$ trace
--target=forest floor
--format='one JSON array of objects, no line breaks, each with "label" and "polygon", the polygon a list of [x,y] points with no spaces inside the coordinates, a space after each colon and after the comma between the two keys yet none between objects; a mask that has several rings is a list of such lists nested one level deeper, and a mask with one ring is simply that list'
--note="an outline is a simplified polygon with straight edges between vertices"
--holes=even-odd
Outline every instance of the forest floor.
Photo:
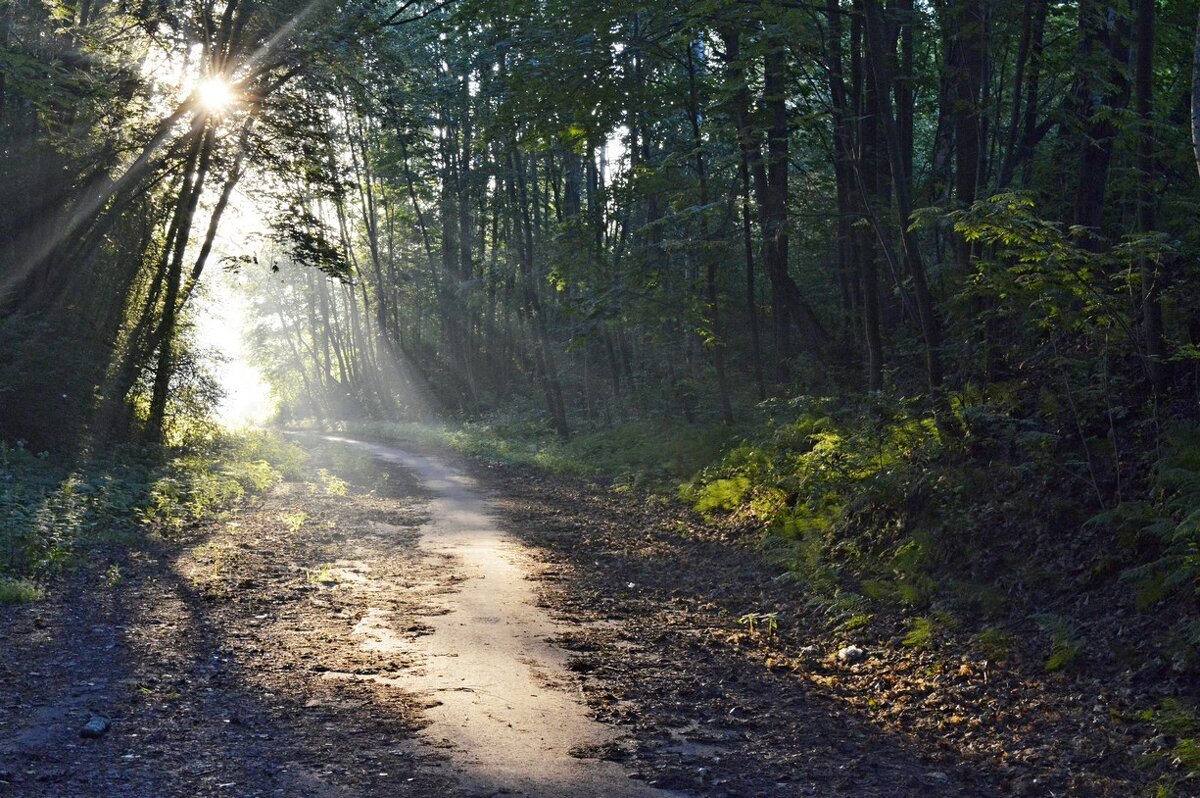
[{"label": "forest floor", "polygon": [[[139,551],[98,552],[44,602],[2,609],[0,633],[0,795],[133,797],[206,796],[739,796],[1130,796],[1145,789],[1132,752],[1146,728],[1123,720],[1136,712],[1099,679],[986,662],[951,641],[917,652],[890,639],[833,632],[748,542],[659,497],[521,469],[483,466],[440,453],[308,438],[314,473],[171,539],[151,539]],[[111,726],[94,738],[80,736],[88,721]],[[846,660],[836,653],[851,641],[860,649]]]}]

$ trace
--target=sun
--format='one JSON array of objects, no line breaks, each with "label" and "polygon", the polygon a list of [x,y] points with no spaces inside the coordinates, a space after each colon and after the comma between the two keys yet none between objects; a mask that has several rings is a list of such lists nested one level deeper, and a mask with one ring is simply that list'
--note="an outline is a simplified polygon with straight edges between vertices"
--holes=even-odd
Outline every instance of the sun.
[{"label": "sun", "polygon": [[196,92],[200,104],[211,113],[218,113],[226,109],[235,102],[236,96],[229,82],[219,77],[212,77],[203,80],[197,85]]}]

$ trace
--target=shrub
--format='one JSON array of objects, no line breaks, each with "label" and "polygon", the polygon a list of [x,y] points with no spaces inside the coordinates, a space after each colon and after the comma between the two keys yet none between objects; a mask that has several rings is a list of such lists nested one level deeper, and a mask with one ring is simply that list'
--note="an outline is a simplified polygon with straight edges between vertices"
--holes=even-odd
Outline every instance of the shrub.
[{"label": "shrub", "polygon": [[62,571],[84,545],[97,540],[132,540],[149,525],[163,531],[176,531],[242,499],[246,494],[266,491],[288,474],[302,476],[303,450],[275,435],[259,432],[235,435],[215,434],[164,461],[155,449],[118,449],[97,457],[85,457],[71,469],[52,462],[47,456],[30,453],[23,444],[0,443],[0,573],[13,575],[10,579],[42,581]]}]

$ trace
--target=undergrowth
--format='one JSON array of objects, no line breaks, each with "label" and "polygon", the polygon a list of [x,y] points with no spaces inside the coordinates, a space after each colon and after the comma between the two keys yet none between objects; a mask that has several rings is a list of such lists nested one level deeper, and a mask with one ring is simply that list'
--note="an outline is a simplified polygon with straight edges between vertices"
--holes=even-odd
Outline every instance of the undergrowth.
[{"label": "undergrowth", "polygon": [[1129,447],[1138,453],[1123,460],[1110,448],[1108,457],[1133,478],[1118,484],[1120,503],[1107,507],[1100,498],[1110,491],[1096,462],[1106,441],[1088,441],[1086,450],[1042,420],[1018,417],[995,405],[955,403],[951,418],[939,421],[919,406],[877,398],[868,403],[801,397],[766,404],[767,424],[682,485],[678,495],[708,517],[764,530],[763,549],[828,612],[834,629],[889,606],[909,616],[901,627],[899,643],[919,650],[936,645],[943,630],[963,619],[979,632],[978,645],[995,653],[1010,647],[1004,625],[1037,632],[1047,672],[1079,667],[1093,648],[1073,614],[1079,592],[1107,588],[1109,599],[1130,611],[1153,612],[1162,605],[1172,605],[1170,631],[1155,642],[1173,650],[1176,668],[1194,668],[1200,643],[1196,601],[1200,594],[1200,427],[1181,423],[1161,430],[1158,447]]},{"label": "undergrowth", "polygon": [[1200,714],[1195,706],[1173,698],[1165,698],[1160,701],[1157,707],[1142,711],[1140,719],[1150,725],[1157,736],[1151,740],[1151,748],[1141,755],[1144,766],[1165,771],[1157,780],[1154,798],[1178,798],[1185,795],[1196,794],[1191,790],[1200,785]]},{"label": "undergrowth", "polygon": [[486,461],[534,467],[551,473],[610,478],[618,485],[658,488],[674,485],[719,458],[732,443],[738,430],[718,424],[699,425],[661,420],[634,421],[610,427],[581,432],[563,443],[545,423],[499,417],[492,419],[449,426],[383,421],[345,421],[333,423],[332,428],[354,435],[442,447]]},{"label": "undergrowth", "polygon": [[305,452],[271,433],[249,432],[236,434],[217,433],[192,443],[187,449],[164,453],[156,450],[126,448],[85,456],[70,464],[56,463],[48,454],[30,452],[23,442],[0,442],[0,602],[9,603],[38,600],[47,582],[73,564],[94,543],[133,544],[148,531],[172,535],[194,522],[232,506],[249,494],[265,491],[284,478],[302,477]]}]

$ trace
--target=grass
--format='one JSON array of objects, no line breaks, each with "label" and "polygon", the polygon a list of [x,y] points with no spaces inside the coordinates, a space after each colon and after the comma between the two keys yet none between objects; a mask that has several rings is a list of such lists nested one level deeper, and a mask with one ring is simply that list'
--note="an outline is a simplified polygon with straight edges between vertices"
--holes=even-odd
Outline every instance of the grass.
[{"label": "grass", "polygon": [[343,581],[332,564],[324,564],[315,569],[310,569],[305,572],[308,582],[329,586],[335,585]]},{"label": "grass", "polygon": [[[261,432],[235,434],[217,433],[186,448],[167,451],[127,448],[86,455],[71,463],[56,462],[44,453],[32,453],[21,443],[0,442],[0,574],[4,574],[4,594],[18,600],[31,594],[25,584],[41,584],[75,564],[99,543],[133,546],[146,534],[173,535],[201,519],[219,516],[247,495],[266,491],[286,477],[302,478],[307,455],[300,448],[277,435]],[[105,574],[107,584],[120,582],[119,569]]]},{"label": "grass", "polygon": [[302,511],[293,511],[279,514],[279,519],[291,534],[298,533],[308,519],[308,514]]},{"label": "grass", "polygon": [[560,441],[550,428],[541,423],[499,417],[485,421],[467,422],[457,426],[377,421],[344,421],[333,424],[334,429],[348,434],[449,449],[490,462],[534,467],[551,473],[610,479],[617,484],[661,489],[671,488],[717,460],[735,443],[739,430],[719,424],[689,424],[664,420],[641,420],[580,432],[567,442]]},{"label": "grass", "polygon": [[44,591],[31,581],[24,579],[15,579],[0,577],[0,605],[11,605],[31,603],[41,600],[44,596]]},{"label": "grass", "polygon": [[1142,756],[1142,764],[1146,766],[1161,765],[1170,769],[1157,780],[1155,796],[1163,798],[1176,798],[1183,795],[1194,794],[1193,790],[1200,781],[1200,714],[1195,706],[1176,699],[1166,698],[1161,700],[1156,708],[1140,712],[1140,719],[1149,724],[1158,735],[1162,744],[1159,748],[1149,751]]}]

